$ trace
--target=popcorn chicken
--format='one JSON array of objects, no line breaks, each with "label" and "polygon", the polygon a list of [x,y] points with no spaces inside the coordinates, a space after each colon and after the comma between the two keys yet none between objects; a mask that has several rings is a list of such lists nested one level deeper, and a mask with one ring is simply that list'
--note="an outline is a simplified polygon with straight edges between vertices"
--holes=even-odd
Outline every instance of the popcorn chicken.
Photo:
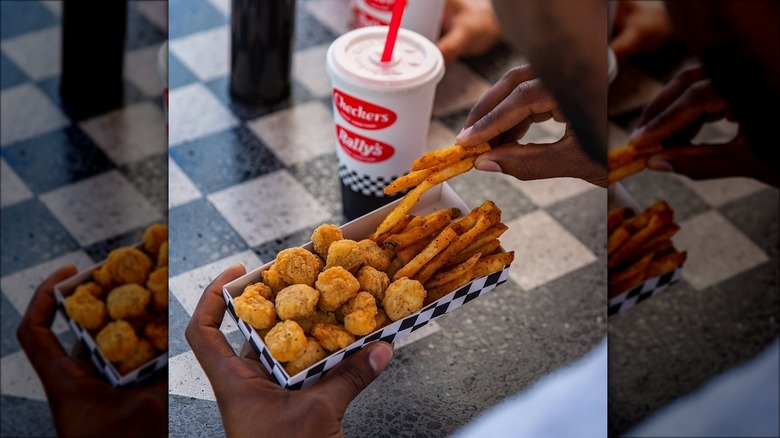
[{"label": "popcorn chicken", "polygon": [[314,325],[311,333],[313,337],[317,339],[322,347],[329,352],[334,352],[346,347],[356,341],[354,336],[348,332],[341,325],[326,323],[318,323]]},{"label": "popcorn chicken", "polygon": [[392,321],[397,321],[421,309],[426,296],[426,292],[422,284],[418,281],[403,277],[391,283],[385,292],[385,296],[382,302],[384,310]]},{"label": "popcorn chicken", "polygon": [[107,324],[96,336],[96,343],[106,359],[112,362],[120,362],[129,359],[135,352],[138,346],[139,340],[134,329],[127,321],[119,320]]},{"label": "popcorn chicken", "polygon": [[107,263],[103,263],[100,267],[93,271],[92,276],[96,284],[97,284],[104,290],[109,290],[113,289],[116,285],[112,277],[108,267]]},{"label": "popcorn chicken", "polygon": [[150,274],[146,284],[147,289],[151,292],[151,305],[153,310],[158,311],[162,311],[168,308],[168,268],[166,265],[155,270]]},{"label": "popcorn chicken", "polygon": [[258,288],[245,288],[241,295],[234,299],[235,313],[244,321],[256,329],[260,330],[272,327],[276,320],[277,316],[273,301],[268,300],[260,294]]},{"label": "popcorn chicken", "polygon": [[323,258],[327,257],[329,247],[333,242],[344,239],[342,232],[336,225],[330,224],[323,224],[315,229],[311,237],[314,251]]},{"label": "popcorn chicken", "polygon": [[356,296],[349,300],[342,308],[344,315],[344,327],[350,333],[357,336],[363,336],[368,334],[375,330],[377,309],[375,298],[369,292],[359,292]]},{"label": "popcorn chicken", "polygon": [[284,364],[284,368],[290,376],[292,376],[308,368],[312,365],[325,358],[327,354],[317,340],[308,336],[306,339],[307,343],[303,353],[299,357]]},{"label": "popcorn chicken", "polygon": [[96,298],[100,299],[104,296],[104,291],[101,286],[94,282],[86,282],[88,283],[81,284],[77,286],[74,293],[80,291],[78,290],[83,289],[87,291]]},{"label": "popcorn chicken", "polygon": [[88,330],[94,330],[103,327],[107,321],[107,311],[105,303],[96,297],[91,293],[89,288],[84,288],[78,287],[75,292],[64,300],[65,310],[68,316]]},{"label": "popcorn chicken", "polygon": [[158,322],[149,322],[144,328],[143,335],[158,351],[168,351],[168,326],[166,323]]},{"label": "popcorn chicken", "polygon": [[151,343],[145,339],[142,338],[138,340],[137,347],[132,355],[118,364],[117,369],[121,375],[125,375],[155,358],[157,352]]},{"label": "popcorn chicken", "polygon": [[279,252],[275,264],[274,264],[282,280],[289,284],[304,284],[313,287],[318,274],[322,268],[323,264],[321,259],[307,250],[302,248],[289,248]]},{"label": "popcorn chicken", "polygon": [[291,320],[286,320],[276,325],[269,331],[264,340],[266,345],[274,358],[281,362],[287,362],[296,359],[304,353],[307,343],[306,337],[301,327],[295,322]]},{"label": "popcorn chicken", "polygon": [[277,295],[275,301],[277,314],[281,320],[304,318],[313,315],[316,311],[317,306],[320,296],[320,292],[310,286],[303,284],[295,284],[282,289]]},{"label": "popcorn chicken", "polygon": [[391,261],[387,253],[375,242],[369,239],[365,239],[358,242],[358,248],[362,251],[364,259],[363,263],[380,271],[386,271]]},{"label": "popcorn chicken", "polygon": [[363,266],[358,272],[357,279],[360,286],[360,290],[368,292],[381,302],[384,297],[385,291],[390,283],[388,275],[384,272],[378,270],[371,266]]},{"label": "popcorn chicken", "polygon": [[146,252],[152,255],[157,256],[163,243],[168,242],[168,227],[164,224],[153,224],[146,229],[143,235],[143,245]]},{"label": "popcorn chicken", "polygon": [[159,267],[164,266],[168,266],[168,248],[169,246],[167,241],[161,244],[159,251],[157,255],[157,266]]},{"label": "popcorn chicken", "polygon": [[324,311],[335,311],[345,302],[356,295],[359,290],[360,285],[357,279],[348,271],[339,265],[323,270],[318,276],[315,285],[320,294],[319,301],[319,308]]},{"label": "popcorn chicken", "polygon": [[150,257],[138,249],[131,247],[123,247],[110,251],[106,264],[114,282],[119,284],[132,283],[141,285],[145,284],[147,278],[154,264]]},{"label": "popcorn chicken", "polygon": [[151,299],[151,292],[143,287],[136,284],[124,284],[110,291],[106,301],[109,314],[113,320],[133,318],[139,318],[147,315],[147,307]]},{"label": "popcorn chicken", "polygon": [[280,291],[289,285],[282,279],[276,267],[276,263],[273,263],[266,271],[261,272],[262,282],[270,288],[274,296]]},{"label": "popcorn chicken", "polygon": [[337,323],[336,315],[332,312],[327,312],[319,310],[313,314],[304,318],[294,319],[302,328],[307,335],[311,333],[311,330],[315,324],[320,322],[333,323]]}]

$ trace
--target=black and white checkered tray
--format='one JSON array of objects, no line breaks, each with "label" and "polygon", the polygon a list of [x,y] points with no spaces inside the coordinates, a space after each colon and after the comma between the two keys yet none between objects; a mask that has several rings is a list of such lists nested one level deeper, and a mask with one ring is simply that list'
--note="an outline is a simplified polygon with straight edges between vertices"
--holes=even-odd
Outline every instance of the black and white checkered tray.
[{"label": "black and white checkered tray", "polygon": [[71,331],[79,342],[80,340],[88,350],[92,362],[99,371],[105,376],[112,386],[119,387],[130,387],[141,383],[168,366],[168,356],[167,352],[159,355],[147,363],[127,374],[121,375],[113,363],[107,360],[99,349],[94,339],[88,330],[68,316],[64,306],[64,299],[75,291],[77,286],[90,280],[93,271],[102,265],[98,264],[56,285],[54,291],[54,295],[57,302],[57,308],[65,319]]},{"label": "black and white checkered tray", "polygon": [[[419,311],[361,338],[345,348],[333,353],[326,358],[294,376],[289,376],[280,363],[273,358],[263,341],[255,330],[236,315],[233,299],[242,293],[245,286],[261,280],[261,272],[269,268],[272,262],[270,262],[225,285],[223,294],[227,307],[227,311],[236,322],[242,334],[258,354],[260,360],[281,386],[292,389],[302,389],[318,381],[323,374],[367,343],[379,340],[392,343],[417,330],[433,320],[492,290],[507,280],[510,265],[506,265],[502,270],[479,278],[426,306]],[[469,211],[468,207],[447,184],[443,183],[425,193],[412,210],[411,214],[423,214],[442,209],[456,207],[464,214]],[[400,199],[342,226],[342,232],[345,238],[360,239],[370,234],[382,220],[401,200]],[[311,250],[313,245],[309,242],[302,247]]]},{"label": "black and white checkered tray", "polygon": [[675,269],[675,270],[662,275],[645,280],[642,284],[623,292],[609,300],[608,305],[608,318],[631,308],[637,304],[647,299],[657,295],[665,291],[672,285],[678,282],[681,278],[682,264]]}]

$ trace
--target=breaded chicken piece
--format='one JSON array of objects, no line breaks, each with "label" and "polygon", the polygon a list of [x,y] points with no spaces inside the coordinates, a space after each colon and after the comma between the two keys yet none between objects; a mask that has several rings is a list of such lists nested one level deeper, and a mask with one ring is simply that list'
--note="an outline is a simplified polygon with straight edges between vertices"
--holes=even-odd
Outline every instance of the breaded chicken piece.
[{"label": "breaded chicken piece", "polygon": [[315,313],[308,317],[295,320],[302,328],[307,335],[311,333],[311,329],[315,324],[320,322],[333,323],[333,324],[337,323],[336,317],[333,312],[327,312],[319,310],[315,312]]},{"label": "breaded chicken piece", "polygon": [[328,355],[316,339],[307,336],[305,350],[299,357],[284,364],[284,368],[289,375],[292,376],[304,370],[323,359]]},{"label": "breaded chicken piece", "polygon": [[392,322],[382,308],[378,308],[377,313],[375,317],[376,324],[374,330],[378,330],[388,325]]},{"label": "breaded chicken piece", "polygon": [[168,242],[166,241],[161,244],[159,251],[157,255],[157,266],[168,266]]},{"label": "breaded chicken piece", "polygon": [[270,287],[261,282],[258,282],[249,284],[244,288],[243,293],[245,293],[250,289],[252,289],[261,296],[270,301],[273,301],[275,297],[275,293],[271,289]]},{"label": "breaded chicken piece", "polygon": [[77,288],[74,293],[64,299],[65,310],[68,316],[88,330],[95,330],[104,326],[108,320],[106,306],[104,302],[94,296],[88,288]]},{"label": "breaded chicken piece", "polygon": [[126,321],[121,320],[108,323],[96,336],[96,342],[98,347],[108,361],[115,362],[120,362],[128,359],[135,353],[139,340],[133,327]]},{"label": "breaded chicken piece", "polygon": [[364,254],[364,264],[375,268],[380,271],[386,271],[391,261],[387,253],[375,242],[369,239],[365,239],[358,242],[358,246]]},{"label": "breaded chicken piece", "polygon": [[158,311],[162,311],[168,308],[168,266],[163,266],[153,271],[149,276],[146,285],[147,289],[151,292],[151,305],[153,310]]},{"label": "breaded chicken piece", "polygon": [[330,312],[338,309],[345,302],[356,295],[360,287],[358,280],[348,271],[339,265],[323,270],[318,276],[315,285],[316,289],[320,292],[319,303],[319,309]]},{"label": "breaded chicken piece", "polygon": [[333,242],[344,239],[342,232],[336,225],[330,224],[323,224],[315,229],[311,237],[314,251],[324,259],[327,257],[328,249]]},{"label": "breaded chicken piece", "polygon": [[79,290],[83,289],[87,291],[96,298],[100,299],[104,296],[104,291],[102,287],[95,282],[86,282],[88,283],[81,284],[77,286],[74,293],[79,291]]},{"label": "breaded chicken piece", "polygon": [[144,338],[139,339],[137,347],[132,355],[118,364],[117,369],[120,374],[124,375],[129,373],[150,361],[156,357],[157,352],[151,343]]},{"label": "breaded chicken piece", "polygon": [[139,318],[147,315],[147,307],[151,299],[151,292],[143,287],[136,284],[125,284],[115,288],[109,292],[106,301],[109,314],[113,320],[133,318]]},{"label": "breaded chicken piece", "polygon": [[258,288],[245,288],[241,295],[234,299],[234,308],[238,317],[257,330],[261,330],[271,327],[275,324],[277,316],[273,302],[268,300],[260,294]]},{"label": "breaded chicken piece", "polygon": [[303,284],[295,284],[282,289],[276,296],[275,303],[277,314],[281,320],[305,318],[312,315],[316,312],[318,303],[320,296],[320,292],[310,286]]},{"label": "breaded chicken piece", "polygon": [[274,326],[268,333],[264,339],[265,343],[273,357],[280,362],[287,362],[296,359],[304,353],[307,343],[306,337],[301,327],[294,321],[290,320],[286,320]]},{"label": "breaded chicken piece", "polygon": [[358,272],[357,279],[360,285],[360,290],[369,292],[372,295],[380,302],[384,297],[385,291],[390,283],[388,275],[384,272],[378,270],[371,266],[363,266]]},{"label": "breaded chicken piece", "polygon": [[123,247],[111,251],[108,256],[107,263],[108,269],[114,282],[118,284],[132,283],[140,285],[144,285],[148,276],[151,271],[154,264],[150,257],[140,250],[132,247]]},{"label": "breaded chicken piece", "polygon": [[97,284],[104,290],[109,290],[113,289],[116,285],[112,277],[106,262],[92,272],[92,276],[96,284]]},{"label": "breaded chicken piece", "polygon": [[349,300],[342,308],[344,315],[344,327],[350,333],[357,336],[363,336],[368,334],[375,330],[377,309],[375,298],[369,293],[364,291],[358,293],[355,297]]},{"label": "breaded chicken piece", "polygon": [[426,296],[426,292],[422,284],[418,281],[403,277],[390,284],[385,292],[385,296],[382,302],[385,312],[392,321],[396,321],[418,311],[422,308],[424,300]]},{"label": "breaded chicken piece", "polygon": [[282,280],[288,284],[304,284],[313,287],[319,273],[323,266],[322,260],[314,254],[307,250],[302,248],[289,248],[279,252],[274,265]]},{"label": "breaded chicken piece", "polygon": [[168,226],[164,224],[153,224],[146,229],[143,235],[143,246],[146,252],[154,256],[157,256],[163,243],[168,241]]},{"label": "breaded chicken piece", "polygon": [[143,335],[158,351],[168,351],[168,325],[161,322],[150,322],[144,328]]},{"label": "breaded chicken piece", "polygon": [[356,273],[366,260],[365,248],[361,248],[360,244],[354,240],[346,239],[336,241],[332,242],[328,250],[325,269],[327,269],[338,266],[343,268],[352,273]]},{"label": "breaded chicken piece", "polygon": [[313,337],[317,339],[321,346],[328,352],[334,352],[346,347],[354,342],[355,342],[355,337],[351,334],[342,326],[337,324],[323,323],[318,323],[314,325],[311,333]]},{"label": "breaded chicken piece", "polygon": [[280,291],[289,285],[282,279],[276,267],[276,263],[274,263],[266,270],[261,272],[262,282],[270,288],[274,296]]}]

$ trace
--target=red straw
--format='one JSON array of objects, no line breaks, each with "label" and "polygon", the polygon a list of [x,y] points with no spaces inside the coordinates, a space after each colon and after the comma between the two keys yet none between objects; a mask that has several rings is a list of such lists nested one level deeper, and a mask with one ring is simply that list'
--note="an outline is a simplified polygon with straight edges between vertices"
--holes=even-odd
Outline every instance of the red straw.
[{"label": "red straw", "polygon": [[397,38],[398,29],[399,29],[402,16],[405,6],[407,0],[396,0],[393,9],[387,37],[382,55],[381,62],[387,62],[391,61],[393,49]]}]

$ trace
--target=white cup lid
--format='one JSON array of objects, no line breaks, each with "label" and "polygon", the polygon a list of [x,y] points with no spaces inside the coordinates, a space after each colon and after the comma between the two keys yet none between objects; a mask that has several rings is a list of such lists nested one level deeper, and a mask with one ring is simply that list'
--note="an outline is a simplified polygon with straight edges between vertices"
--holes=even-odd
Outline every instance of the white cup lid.
[{"label": "white cup lid", "polygon": [[330,77],[337,75],[354,86],[371,90],[394,91],[406,91],[438,82],[444,75],[444,62],[440,51],[436,45],[422,35],[404,28],[399,29],[391,61],[387,63],[380,62],[389,26],[372,26],[354,30],[346,33],[334,41],[328,49],[326,60],[326,66]]}]

